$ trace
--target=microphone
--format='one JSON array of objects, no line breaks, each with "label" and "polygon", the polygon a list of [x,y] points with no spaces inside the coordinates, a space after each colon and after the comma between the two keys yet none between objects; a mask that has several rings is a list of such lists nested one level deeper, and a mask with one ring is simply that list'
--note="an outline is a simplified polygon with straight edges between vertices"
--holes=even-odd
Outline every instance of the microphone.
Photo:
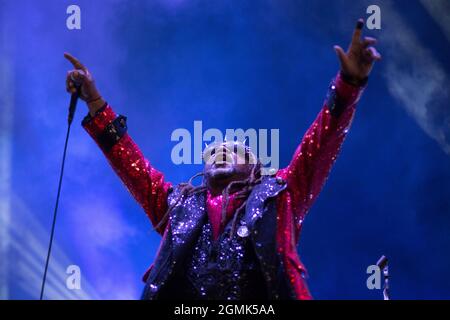
[{"label": "microphone", "polygon": [[70,100],[69,111],[68,118],[68,122],[69,126],[70,126],[73,120],[76,109],[77,102],[80,95],[80,86],[76,86],[76,92],[72,93]]}]

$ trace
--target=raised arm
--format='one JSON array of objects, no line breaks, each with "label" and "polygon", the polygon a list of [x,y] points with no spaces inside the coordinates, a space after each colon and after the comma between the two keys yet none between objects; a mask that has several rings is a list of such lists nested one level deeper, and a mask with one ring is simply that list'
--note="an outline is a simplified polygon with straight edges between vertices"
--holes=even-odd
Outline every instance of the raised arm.
[{"label": "raised arm", "polygon": [[321,190],[337,157],[341,147],[350,127],[354,114],[356,105],[362,93],[375,60],[380,60],[381,56],[373,46],[376,42],[375,38],[366,37],[361,41],[361,35],[364,22],[360,19],[357,23],[347,54],[338,46],[334,46],[340,62],[341,70],[329,86],[327,97],[323,106],[317,117],[305,134],[290,163],[287,167],[279,171],[277,175],[285,179],[288,184],[288,190],[296,221],[302,220]]},{"label": "raised arm", "polygon": [[[111,166],[137,201],[143,208],[155,227],[160,221],[167,209],[167,196],[172,184],[165,182],[163,174],[153,168],[138,147],[127,133],[126,118],[122,116],[117,116],[113,110],[103,99],[97,90],[91,74],[76,58],[66,53],[65,57],[72,63],[75,69],[67,73],[66,88],[68,92],[74,93],[76,86],[80,86],[80,98],[86,102],[90,111],[83,121],[82,125],[102,150]],[[162,234],[165,226],[161,226],[157,231]]]}]

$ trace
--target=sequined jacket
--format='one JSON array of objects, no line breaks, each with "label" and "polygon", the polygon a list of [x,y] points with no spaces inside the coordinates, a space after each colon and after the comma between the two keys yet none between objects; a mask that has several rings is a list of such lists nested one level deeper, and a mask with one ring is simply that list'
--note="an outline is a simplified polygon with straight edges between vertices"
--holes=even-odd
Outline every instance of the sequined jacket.
[{"label": "sequined jacket", "polygon": [[[248,224],[251,237],[272,298],[312,299],[305,281],[306,270],[299,257],[297,250],[301,228],[306,214],[317,197],[324,184],[349,129],[354,115],[356,105],[364,88],[352,86],[339,73],[331,83],[323,106],[315,120],[306,132],[289,165],[272,176],[265,178],[261,184],[253,189],[247,203],[244,222]],[[165,181],[163,174],[154,168],[144,156],[128,134],[125,117],[116,115],[111,106],[106,105],[93,117],[87,116],[81,123],[102,150],[114,170],[124,183],[132,195],[143,208],[154,226],[158,224],[168,207],[168,203],[177,191],[170,183]],[[177,266],[179,259],[185,255],[193,238],[201,227],[198,222],[206,209],[204,194],[190,200],[196,202],[195,210],[190,208],[189,215],[180,218],[179,211],[186,211],[187,201],[173,210],[169,222],[159,229],[162,239],[155,262],[144,275],[146,298],[155,298],[166,280]]]}]

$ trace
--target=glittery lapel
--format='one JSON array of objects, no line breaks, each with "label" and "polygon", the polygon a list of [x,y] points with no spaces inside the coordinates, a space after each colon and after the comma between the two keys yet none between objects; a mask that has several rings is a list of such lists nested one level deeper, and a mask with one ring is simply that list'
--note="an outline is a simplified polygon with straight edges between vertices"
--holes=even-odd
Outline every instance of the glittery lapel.
[{"label": "glittery lapel", "polygon": [[175,259],[183,251],[182,249],[185,245],[190,243],[200,230],[206,216],[206,196],[205,192],[192,195],[175,207],[171,213],[170,221],[171,227],[171,233],[173,246],[175,253]]},{"label": "glittery lapel", "polygon": [[263,216],[264,206],[265,201],[268,199],[276,196],[282,191],[286,188],[286,184],[281,178],[269,177],[265,177],[259,185],[255,186],[247,201],[245,214],[242,220],[249,229],[252,230],[255,223],[258,220]]}]

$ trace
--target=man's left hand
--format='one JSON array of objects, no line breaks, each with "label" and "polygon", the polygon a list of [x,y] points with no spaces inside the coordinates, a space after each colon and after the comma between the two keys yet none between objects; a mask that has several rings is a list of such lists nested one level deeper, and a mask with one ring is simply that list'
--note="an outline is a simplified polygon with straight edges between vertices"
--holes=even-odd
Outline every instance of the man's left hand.
[{"label": "man's left hand", "polygon": [[381,60],[381,56],[374,46],[377,41],[375,38],[369,37],[365,37],[361,40],[362,30],[364,26],[364,19],[359,19],[354,30],[351,43],[346,53],[340,46],[334,46],[334,48],[340,61],[341,69],[342,73],[349,79],[351,83],[356,84],[364,83],[369,75],[375,61]]}]

